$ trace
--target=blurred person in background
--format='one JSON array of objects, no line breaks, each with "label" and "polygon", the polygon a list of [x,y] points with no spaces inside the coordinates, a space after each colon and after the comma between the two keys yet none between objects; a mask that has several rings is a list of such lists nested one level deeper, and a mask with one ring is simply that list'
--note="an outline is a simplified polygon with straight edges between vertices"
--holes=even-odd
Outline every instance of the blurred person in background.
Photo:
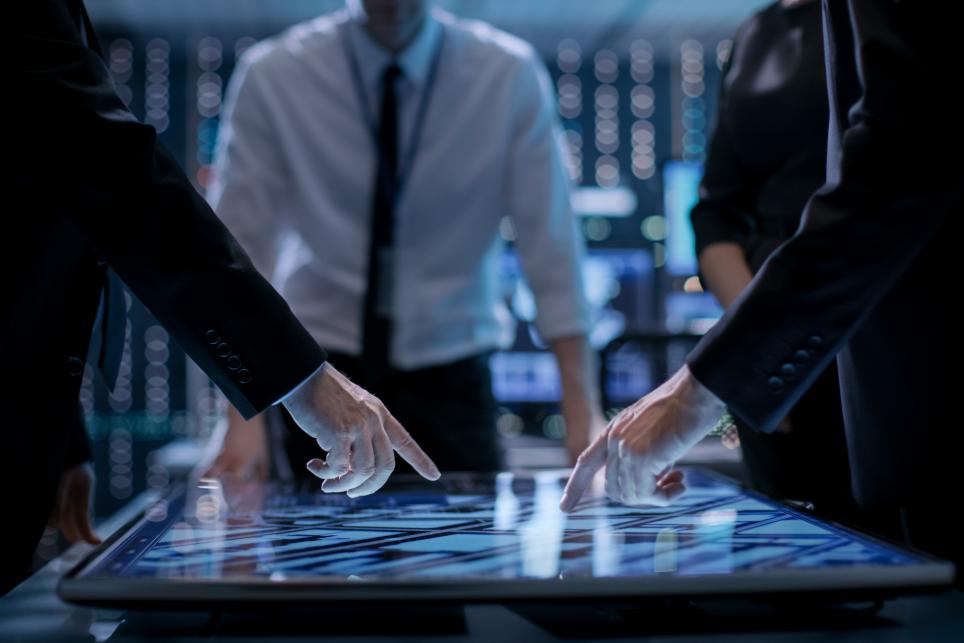
[{"label": "blurred person in background", "polygon": [[[705,164],[699,202],[691,212],[702,280],[724,308],[729,309],[771,253],[797,230],[807,200],[826,180],[827,136],[829,119],[820,4],[818,0],[782,0],[766,7],[741,25],[734,38],[731,56],[724,70],[715,126]],[[760,433],[737,420],[745,473],[750,486],[773,497],[812,502],[818,512],[829,517],[853,516],[854,510],[836,364],[832,361],[772,434]],[[791,361],[788,372],[798,367]]]},{"label": "blurred person in background", "polygon": [[[935,119],[932,92],[947,85],[946,66],[934,61],[952,61],[957,35],[956,6],[936,3],[824,0],[823,16],[830,110],[826,183],[808,201],[798,231],[771,254],[750,284],[687,358],[686,365],[666,382],[618,415],[579,459],[562,498],[562,509],[573,510],[597,471],[605,467],[608,496],[628,504],[669,503],[685,491],[684,473],[672,466],[728,413],[755,430],[772,433],[836,356],[855,497],[861,508],[894,518],[890,536],[958,563],[964,562],[964,541],[955,525],[961,498],[960,456],[964,440],[956,423],[958,386],[955,327],[959,306],[948,280],[955,274],[964,196],[958,165],[947,158],[964,145],[959,127],[921,129]],[[811,464],[818,473],[825,463],[821,457]]]},{"label": "blurred person in background", "polygon": [[[443,469],[489,471],[502,468],[488,360],[492,352],[508,343],[499,285],[500,223],[507,216],[515,230],[515,247],[537,303],[537,328],[555,355],[561,373],[567,448],[574,458],[588,443],[592,425],[601,426],[595,360],[587,340],[589,321],[581,274],[582,240],[570,203],[570,182],[561,145],[553,87],[547,72],[531,45],[483,23],[458,19],[432,7],[430,0],[350,0],[347,9],[300,24],[247,50],[231,80],[218,145],[215,180],[207,195],[213,207],[265,275],[269,275],[333,363],[355,381],[379,395]],[[265,476],[270,468],[267,443],[283,446],[294,462],[311,446],[281,412],[247,422],[233,411],[211,472]]]},{"label": "blurred person in background", "polygon": [[[94,323],[122,332],[124,324],[111,324],[110,290],[104,287],[108,267],[115,272],[225,394],[239,415],[248,418],[281,401],[299,424],[329,456],[311,459],[312,472],[325,480],[325,489],[363,496],[382,486],[394,467],[393,448],[427,478],[437,479],[440,472],[376,398],[350,382],[326,361],[325,353],[299,323],[281,297],[259,273],[156,138],[155,128],[138,122],[117,95],[81,0],[35,0],[11,5],[5,35],[15,56],[7,58],[10,118],[7,147],[14,164],[5,172],[5,196],[21,210],[0,263],[4,280],[0,358],[7,368],[0,391],[7,426],[0,480],[5,499],[4,549],[0,553],[0,594],[28,575],[32,555],[49,519],[72,540],[98,541],[89,523],[90,471],[83,463],[91,455],[78,409],[78,394]],[[123,339],[107,328],[97,364],[106,370],[112,339]]]}]

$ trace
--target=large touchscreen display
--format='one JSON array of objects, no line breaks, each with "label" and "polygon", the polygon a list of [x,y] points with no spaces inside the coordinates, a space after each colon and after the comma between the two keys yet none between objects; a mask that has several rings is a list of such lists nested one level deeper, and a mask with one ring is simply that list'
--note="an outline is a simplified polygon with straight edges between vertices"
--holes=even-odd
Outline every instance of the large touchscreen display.
[{"label": "large touchscreen display", "polygon": [[814,568],[913,565],[922,562],[914,555],[803,515],[698,471],[688,471],[689,491],[669,508],[618,506],[598,495],[583,502],[575,513],[566,515],[557,508],[564,480],[557,472],[525,477],[502,474],[486,485],[439,491],[384,492],[354,501],[342,495],[293,493],[268,485],[225,485],[209,480],[152,508],[142,523],[85,572],[83,576],[225,579],[256,576],[282,581],[288,578],[333,577],[366,580],[613,577],[662,574],[687,575]]}]

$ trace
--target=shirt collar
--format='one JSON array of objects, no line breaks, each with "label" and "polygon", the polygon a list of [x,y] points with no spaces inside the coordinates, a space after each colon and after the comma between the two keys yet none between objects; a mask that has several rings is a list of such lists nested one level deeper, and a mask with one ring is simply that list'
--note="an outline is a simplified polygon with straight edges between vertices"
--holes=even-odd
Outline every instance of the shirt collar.
[{"label": "shirt collar", "polygon": [[365,28],[352,20],[348,21],[352,40],[358,60],[359,70],[366,87],[372,90],[380,89],[381,77],[385,69],[394,61],[401,69],[406,81],[419,89],[425,84],[437,48],[438,42],[442,35],[442,25],[430,10],[421,29],[409,45],[396,55],[381,45],[369,34]]}]

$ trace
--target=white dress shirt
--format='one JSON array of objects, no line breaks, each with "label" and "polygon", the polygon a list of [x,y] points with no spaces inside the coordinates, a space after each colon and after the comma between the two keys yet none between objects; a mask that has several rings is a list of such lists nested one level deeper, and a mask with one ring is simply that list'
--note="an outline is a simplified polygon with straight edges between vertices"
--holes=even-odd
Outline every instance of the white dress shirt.
[{"label": "white dress shirt", "polygon": [[394,58],[343,11],[306,22],[249,49],[239,63],[228,89],[209,200],[259,268],[279,289],[299,319],[325,349],[359,355],[377,153],[356,92],[342,29],[353,46],[374,119],[378,119],[382,71],[394,60],[404,73],[398,87],[400,133],[399,162],[405,164],[419,101],[441,37],[443,43],[415,160],[405,171],[405,189],[397,205],[391,299],[393,326],[391,362],[398,368],[413,369],[447,362],[511,344],[514,325],[502,301],[498,268],[504,244],[498,232],[503,216],[511,219],[523,270],[537,301],[537,328],[546,340],[587,333],[590,319],[581,277],[582,242],[570,204],[570,185],[563,156],[551,79],[529,44],[483,23],[459,19],[435,9],[412,43]]}]

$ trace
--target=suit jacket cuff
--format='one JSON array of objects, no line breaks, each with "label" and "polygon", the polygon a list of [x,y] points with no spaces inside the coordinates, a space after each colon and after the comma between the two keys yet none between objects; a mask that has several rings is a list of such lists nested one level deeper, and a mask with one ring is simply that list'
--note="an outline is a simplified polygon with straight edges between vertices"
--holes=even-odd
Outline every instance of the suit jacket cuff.
[{"label": "suit jacket cuff", "polygon": [[760,322],[747,310],[737,316],[727,314],[709,331],[688,356],[686,362],[696,379],[723,401],[732,415],[744,425],[761,432],[772,432],[833,358],[834,347],[821,333],[807,333],[792,327],[776,329]]}]

